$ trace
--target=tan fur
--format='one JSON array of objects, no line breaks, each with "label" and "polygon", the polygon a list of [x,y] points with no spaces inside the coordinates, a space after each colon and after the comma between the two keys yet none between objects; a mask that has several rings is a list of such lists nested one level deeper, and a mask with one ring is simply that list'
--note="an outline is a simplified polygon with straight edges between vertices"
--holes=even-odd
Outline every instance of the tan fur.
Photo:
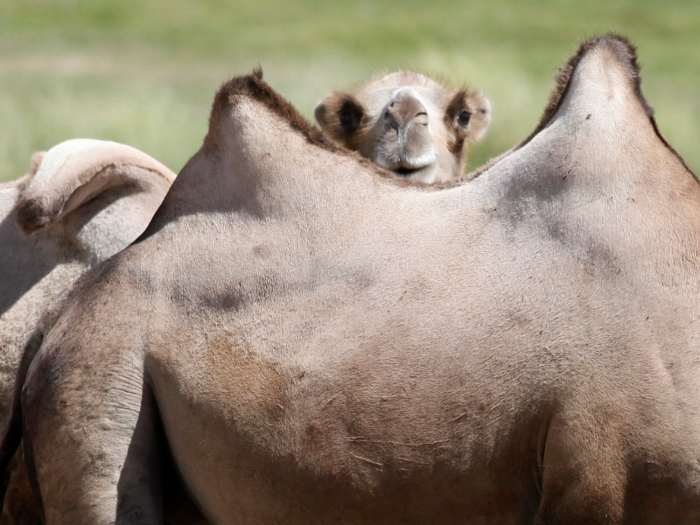
[{"label": "tan fur", "polygon": [[[465,90],[454,90],[428,77],[409,71],[402,71],[369,81],[348,93],[331,92],[316,108],[315,116],[318,123],[332,138],[399,176],[428,183],[458,181],[463,179],[467,158],[467,145],[482,138],[491,120],[491,108],[488,99],[482,94]],[[459,122],[462,111],[468,120]]]},{"label": "tan fur", "polygon": [[468,183],[436,191],[394,184],[357,158],[312,141],[297,113],[258,78],[236,79],[224,87],[204,146],[186,165],[140,242],[102,264],[82,278],[46,320],[46,336],[24,382],[25,440],[49,524],[160,523],[161,468],[172,458],[203,512],[216,524],[533,524],[537,525],[695,523],[700,519],[700,238],[700,184],[661,138],[639,92],[633,51],[626,41],[609,35],[587,42],[539,132]]},{"label": "tan fur", "polygon": [[[44,309],[67,287],[88,269],[127,246],[144,230],[175,177],[170,170],[144,153],[124,145],[111,142],[86,140],[72,140],[57,145],[48,152],[35,153],[32,158],[30,172],[20,179],[0,186],[0,331],[0,419],[4,427],[9,417],[13,386],[22,350]],[[25,476],[15,470],[16,462],[13,467],[13,481],[10,486],[0,524],[17,523],[38,523],[39,518]]]}]

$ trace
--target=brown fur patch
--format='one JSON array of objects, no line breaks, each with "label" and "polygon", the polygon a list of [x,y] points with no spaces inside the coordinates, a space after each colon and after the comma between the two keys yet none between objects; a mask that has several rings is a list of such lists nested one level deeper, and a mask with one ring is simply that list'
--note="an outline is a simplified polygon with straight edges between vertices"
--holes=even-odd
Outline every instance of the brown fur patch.
[{"label": "brown fur patch", "polygon": [[[334,92],[325,99],[323,103],[318,105],[315,111],[315,117],[332,139],[339,141],[346,147],[354,150],[358,149],[357,138],[363,135],[365,128],[369,123],[362,107],[351,94]],[[346,123],[341,122],[341,115],[345,115],[350,120]]]}]

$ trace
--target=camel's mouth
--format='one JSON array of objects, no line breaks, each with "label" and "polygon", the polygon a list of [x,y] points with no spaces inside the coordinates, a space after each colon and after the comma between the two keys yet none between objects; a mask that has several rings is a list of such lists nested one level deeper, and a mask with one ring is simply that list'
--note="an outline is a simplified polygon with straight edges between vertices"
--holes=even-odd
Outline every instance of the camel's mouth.
[{"label": "camel's mouth", "polygon": [[437,162],[417,168],[402,165],[398,167],[386,168],[387,169],[399,177],[429,184],[435,182],[437,171]]},{"label": "camel's mouth", "polygon": [[433,151],[417,156],[410,157],[403,152],[392,152],[380,151],[376,159],[377,164],[400,177],[427,183],[434,183],[437,175],[438,162],[437,157]]}]

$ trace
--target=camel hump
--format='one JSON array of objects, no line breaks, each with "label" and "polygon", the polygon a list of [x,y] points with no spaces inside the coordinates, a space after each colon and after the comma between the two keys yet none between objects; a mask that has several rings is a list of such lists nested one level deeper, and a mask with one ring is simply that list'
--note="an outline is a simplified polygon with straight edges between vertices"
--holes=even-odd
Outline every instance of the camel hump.
[{"label": "camel hump", "polygon": [[46,153],[35,154],[32,160],[33,177],[18,203],[18,222],[23,232],[27,234],[50,225],[110,188],[127,184],[149,187],[156,183],[163,196],[175,178],[175,174],[159,162],[148,155],[132,147],[114,142],[89,139],[72,139],[55,146]]},{"label": "camel hump", "polygon": [[335,152],[342,151],[317,128],[304,117],[287,101],[262,79],[263,75],[261,68],[256,68],[251,75],[238,76],[223,84],[216,94],[209,119],[209,129],[204,142],[204,150],[215,151],[224,147],[227,126],[231,124],[230,119],[241,120],[256,117],[247,114],[245,110],[234,113],[232,109],[241,109],[244,101],[253,102],[253,107],[263,106],[277,118],[288,125],[292,130],[302,135],[308,142]]},{"label": "camel hump", "polygon": [[[666,178],[679,167],[683,178],[692,173],[679,155],[667,142],[656,125],[653,110],[642,93],[640,71],[637,61],[636,49],[625,37],[609,34],[583,42],[574,56],[561,69],[553,92],[539,124],[532,134],[514,150],[522,150],[535,141],[538,145],[536,151],[557,150],[573,161],[575,157],[580,166],[590,171],[598,170],[609,175],[627,173],[623,168],[631,163],[653,170],[659,177]],[[661,157],[666,159],[663,170],[656,164]]]},{"label": "camel hump", "polygon": [[[556,85],[538,126],[530,138],[562,117],[589,120],[597,115],[603,117],[600,122],[608,124],[617,120],[635,117],[648,121],[653,118],[653,109],[649,106],[640,89],[641,79],[637,62],[636,48],[625,38],[612,34],[608,34],[583,42],[574,56],[561,68],[556,81]],[[611,130],[616,126],[608,126]]]}]

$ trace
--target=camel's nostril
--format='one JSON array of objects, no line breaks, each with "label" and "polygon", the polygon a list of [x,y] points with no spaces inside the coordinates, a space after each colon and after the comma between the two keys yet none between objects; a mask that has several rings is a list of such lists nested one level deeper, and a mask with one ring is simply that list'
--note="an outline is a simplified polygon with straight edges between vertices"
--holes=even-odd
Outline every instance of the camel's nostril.
[{"label": "camel's nostril", "polygon": [[429,121],[429,118],[427,112],[421,112],[417,114],[416,114],[412,121],[415,124],[423,125],[424,126],[428,125]]},{"label": "camel's nostril", "polygon": [[384,115],[384,120],[386,124],[395,129],[397,129],[400,127],[400,123],[398,122],[396,118],[391,112],[387,110]]}]

